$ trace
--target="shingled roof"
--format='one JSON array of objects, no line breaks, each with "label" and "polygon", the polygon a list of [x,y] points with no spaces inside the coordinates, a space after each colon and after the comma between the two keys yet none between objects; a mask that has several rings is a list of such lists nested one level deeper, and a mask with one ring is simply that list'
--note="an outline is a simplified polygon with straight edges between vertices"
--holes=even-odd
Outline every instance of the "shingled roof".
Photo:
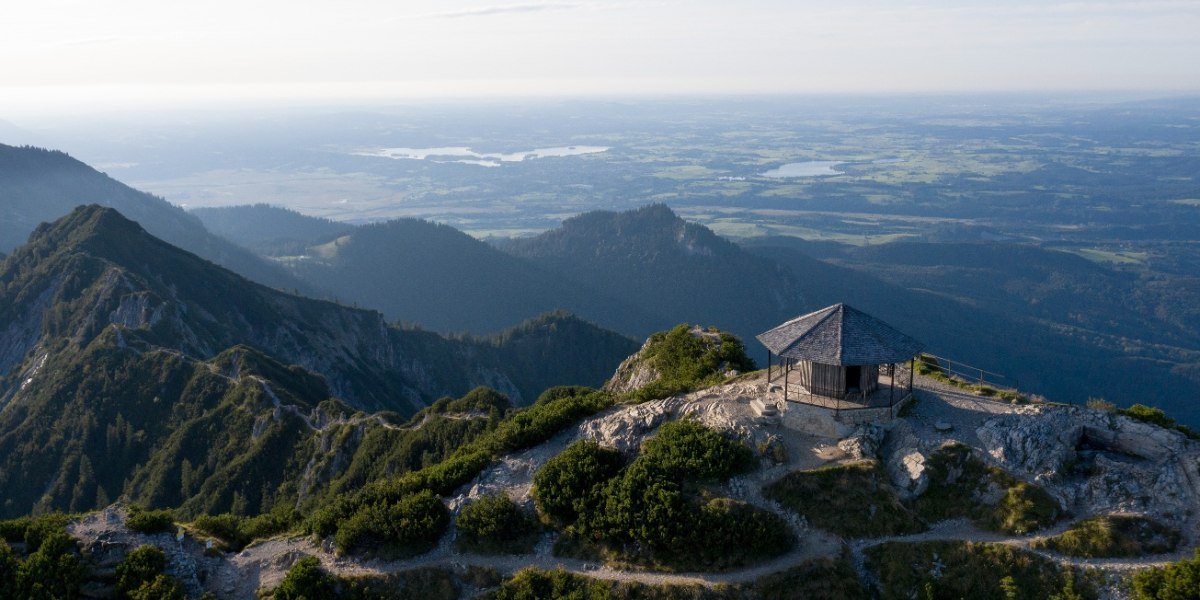
[{"label": "shingled roof", "polygon": [[755,337],[778,356],[833,365],[868,365],[901,362],[911,358],[924,348],[921,343],[878,319],[845,304],[839,303],[788,321]]}]

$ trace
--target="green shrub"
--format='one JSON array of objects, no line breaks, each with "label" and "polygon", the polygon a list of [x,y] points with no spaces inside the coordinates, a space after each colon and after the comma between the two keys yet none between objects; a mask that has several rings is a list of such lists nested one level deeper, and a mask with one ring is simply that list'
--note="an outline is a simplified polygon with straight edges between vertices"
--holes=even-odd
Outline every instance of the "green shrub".
[{"label": "green shrub", "polygon": [[548,404],[560,400],[581,396],[585,396],[597,391],[586,386],[570,385],[551,387],[541,393],[534,404]]},{"label": "green shrub", "polygon": [[131,505],[126,522],[126,526],[133,531],[150,534],[171,530],[174,525],[174,511],[170,509],[148,510]]},{"label": "green shrub", "polygon": [[1119,413],[1141,421],[1167,428],[1173,428],[1176,423],[1174,419],[1170,417],[1161,409],[1139,404],[1134,404],[1128,408],[1119,411]]},{"label": "green shrub", "polygon": [[334,541],[339,552],[346,553],[365,548],[378,549],[382,554],[392,557],[405,557],[422,553],[432,548],[445,531],[449,522],[448,511],[439,498],[431,492],[424,491],[403,498],[394,503],[373,504],[361,508],[339,525]]},{"label": "green shrub", "polygon": [[1150,519],[1137,516],[1115,515],[1096,517],[1079,522],[1060,535],[1040,541],[1037,546],[1051,549],[1070,556],[1089,558],[1134,557],[1167,553],[1175,550],[1180,540],[1180,534],[1176,531]]},{"label": "green shrub", "polygon": [[494,600],[536,600],[547,599],[595,600],[612,598],[610,591],[612,584],[572,574],[560,569],[552,571],[546,571],[533,568],[528,568],[518,572],[515,576],[501,584],[500,588],[488,596]]},{"label": "green shrub", "polygon": [[[65,533],[70,516],[60,513],[51,514],[0,521],[0,582],[0,598],[24,598],[39,599],[74,598],[86,572],[78,560],[75,541]],[[24,542],[26,557],[22,562],[12,551],[7,542]]]},{"label": "green shrub", "polygon": [[1017,534],[1026,534],[1048,526],[1057,521],[1062,514],[1061,508],[1057,501],[1042,488],[1026,482],[1016,480],[1000,472],[991,472],[993,481],[1008,487],[999,502],[992,506],[982,505],[974,516],[975,523],[986,529]]},{"label": "green shrub", "polygon": [[512,413],[493,430],[460,448],[447,459],[435,465],[402,475],[373,482],[355,492],[343,494],[333,498],[314,511],[305,524],[306,531],[322,536],[334,534],[342,525],[365,507],[392,504],[407,496],[425,491],[443,495],[449,494],[472,479],[499,456],[542,443],[569,425],[612,405],[612,395],[587,388],[549,389],[544,396],[545,401]]},{"label": "green shrub", "polygon": [[62,513],[51,513],[43,515],[15,520],[7,529],[9,534],[20,535],[14,539],[5,537],[11,541],[23,541],[26,545],[26,553],[33,553],[38,551],[46,539],[58,536],[66,536],[66,526],[71,517]]},{"label": "green shrub", "polygon": [[836,560],[827,558],[812,560],[782,572],[766,576],[755,582],[712,586],[660,584],[656,585],[604,580],[573,574],[560,569],[551,571],[532,568],[524,569],[500,584],[499,589],[479,597],[488,600],[545,600],[560,599],[583,600],[748,600],[752,599],[775,600],[803,599],[842,600],[866,600],[869,596],[865,587],[859,582],[853,566],[846,555]]},{"label": "green shrub", "polygon": [[113,593],[116,600],[182,600],[185,596],[182,586],[178,580],[164,574],[166,566],[166,557],[162,550],[152,545],[143,545],[130,552],[116,568],[116,580]]},{"label": "green shrub", "polygon": [[46,532],[39,540],[36,551],[32,552],[19,566],[17,581],[17,597],[27,600],[49,600],[75,597],[84,578],[85,570],[78,559],[74,540],[61,531]]},{"label": "green shrub", "polygon": [[663,562],[680,569],[719,571],[741,567],[762,559],[784,554],[792,548],[794,541],[789,525],[775,514],[757,508],[747,503],[726,498],[714,498],[701,506],[690,536],[683,544],[663,549]]},{"label": "green shrub", "polygon": [[452,572],[445,568],[437,567],[424,567],[378,576],[348,577],[334,578],[339,588],[339,597],[348,600],[457,600],[461,595],[461,590]]},{"label": "green shrub", "polygon": [[129,600],[185,600],[186,596],[183,586],[176,578],[163,574],[159,574],[150,581],[143,583],[137,588],[129,592],[128,596]]},{"label": "green shrub", "polygon": [[16,598],[18,590],[18,580],[20,572],[20,563],[16,556],[6,542],[0,540],[0,598]]},{"label": "green shrub", "polygon": [[151,545],[143,545],[128,553],[116,569],[116,581],[114,589],[117,598],[126,598],[129,592],[154,579],[154,577],[164,572],[166,565],[166,558],[164,552],[158,547]]},{"label": "green shrub", "polygon": [[752,584],[741,586],[745,591],[750,592],[747,597],[777,600],[810,598],[815,599],[844,600],[867,600],[870,596],[868,591],[859,579],[849,553],[845,552],[838,559],[824,558],[814,559],[784,571],[765,576]]},{"label": "green shrub", "polygon": [[459,534],[457,542],[465,550],[490,554],[531,552],[536,543],[539,531],[537,520],[522,510],[506,494],[498,493],[482,497],[466,505],[460,512],[456,522]]},{"label": "green shrub", "polygon": [[319,560],[312,556],[305,556],[294,563],[278,586],[272,592],[272,599],[277,600],[336,600],[338,596],[335,591],[336,579],[327,574],[321,569]]},{"label": "green shrub", "polygon": [[662,425],[656,435],[646,441],[641,449],[641,458],[653,463],[672,477],[678,479],[725,480],[734,475],[751,469],[754,465],[754,456],[752,451],[742,443],[730,440],[697,422],[689,420],[677,420]]},{"label": "green shrub", "polygon": [[693,335],[689,324],[684,323],[666,331],[653,334],[642,354],[642,359],[659,373],[659,379],[630,393],[630,398],[639,402],[660,398],[717,384],[724,380],[726,371],[733,370],[744,372],[756,370],[755,362],[746,355],[744,346],[739,339],[728,333],[711,330],[708,335]]},{"label": "green shrub", "polygon": [[1133,578],[1134,596],[1139,600],[1178,600],[1200,598],[1200,550],[1197,550],[1194,557],[1160,567],[1154,567],[1137,572]]},{"label": "green shrub", "polygon": [[[645,443],[642,455],[622,470],[619,455],[589,442],[578,442],[547,463],[534,477],[534,492],[542,517],[565,528],[564,544],[558,549],[670,569],[726,569],[787,551],[794,542],[789,526],[774,514],[728,499],[709,499],[698,493],[697,477],[725,476],[742,462],[744,447],[694,423],[686,423],[673,427],[663,426],[666,433],[657,444]],[[710,456],[715,464],[695,464],[684,451],[699,449],[700,456]]]},{"label": "green shrub", "polygon": [[763,488],[764,495],[803,516],[814,526],[847,537],[856,538],[906,534],[922,531],[925,527],[919,518],[900,501],[878,461],[868,460],[855,463],[824,467],[812,470],[793,472]]},{"label": "green shrub", "polygon": [[681,484],[669,478],[651,463],[639,458],[626,468],[621,475],[610,480],[603,490],[604,501],[597,511],[590,514],[581,514],[582,530],[595,532],[615,542],[632,542],[660,550],[683,546],[687,536],[693,529]]},{"label": "green shrub", "polygon": [[1200,441],[1200,433],[1187,426],[1179,424],[1161,409],[1139,404],[1135,404],[1126,409],[1119,410],[1118,413],[1138,420],[1181,432],[1191,439]]},{"label": "green shrub", "polygon": [[240,551],[253,540],[265,538],[291,530],[300,522],[301,514],[287,506],[281,506],[269,513],[250,517],[226,513],[218,515],[200,515],[190,523],[191,527],[220,541],[225,549],[233,551]]},{"label": "green shrub", "polygon": [[956,541],[933,541],[916,543],[889,542],[866,549],[867,567],[875,576],[879,586],[879,596],[886,598],[926,598],[956,600],[963,598],[1008,598],[1012,592],[1019,598],[1052,598],[1069,588],[1085,598],[1095,598],[1095,591],[1086,581],[1082,581],[1053,561],[1003,544],[976,543]]},{"label": "green shrub", "polygon": [[26,532],[32,519],[31,517],[20,517],[20,518],[4,520],[0,521],[0,538],[9,543],[20,542],[24,542]]},{"label": "green shrub", "polygon": [[603,500],[603,486],[619,472],[625,461],[619,452],[599,446],[596,442],[580,440],[574,443],[548,461],[535,474],[533,480],[533,493],[539,512],[551,521],[561,526],[573,523],[582,515],[595,512]]}]

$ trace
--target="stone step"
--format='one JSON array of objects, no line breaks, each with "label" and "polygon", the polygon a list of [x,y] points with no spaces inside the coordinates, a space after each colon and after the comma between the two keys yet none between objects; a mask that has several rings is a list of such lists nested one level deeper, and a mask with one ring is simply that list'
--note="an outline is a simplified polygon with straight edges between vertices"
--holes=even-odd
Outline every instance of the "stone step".
[{"label": "stone step", "polygon": [[755,413],[764,417],[774,417],[778,416],[779,412],[777,405],[772,402],[765,401],[759,398],[756,398],[751,401],[751,406]]}]

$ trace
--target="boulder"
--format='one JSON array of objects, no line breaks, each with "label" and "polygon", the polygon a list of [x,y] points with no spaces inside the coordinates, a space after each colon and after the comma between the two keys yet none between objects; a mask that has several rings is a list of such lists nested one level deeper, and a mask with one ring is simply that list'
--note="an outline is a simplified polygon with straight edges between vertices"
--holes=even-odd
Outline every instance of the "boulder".
[{"label": "boulder", "polygon": [[1075,450],[1083,434],[1083,425],[1067,410],[1043,410],[1024,414],[1007,414],[990,419],[978,428],[976,432],[987,455],[999,466],[1020,476],[1032,477],[1035,481],[1055,477],[1063,466],[1075,461]]},{"label": "boulder", "polygon": [[838,442],[838,447],[851,457],[857,460],[878,458],[880,448],[885,436],[885,430],[879,425],[867,423],[859,425],[850,435]]},{"label": "boulder", "polygon": [[660,373],[646,361],[646,353],[652,341],[648,339],[637,353],[627,358],[619,365],[614,374],[603,386],[603,390],[614,393],[624,393],[639,389],[659,379]]},{"label": "boulder", "polygon": [[886,433],[881,450],[885,469],[902,498],[909,498],[922,494],[928,485],[925,463],[927,455],[922,446],[922,442],[908,421],[900,420]]}]

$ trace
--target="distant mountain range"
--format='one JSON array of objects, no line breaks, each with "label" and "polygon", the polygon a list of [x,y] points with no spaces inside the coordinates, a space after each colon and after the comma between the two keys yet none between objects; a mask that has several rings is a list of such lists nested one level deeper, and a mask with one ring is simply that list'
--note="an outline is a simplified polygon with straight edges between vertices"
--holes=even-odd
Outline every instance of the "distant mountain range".
[{"label": "distant mountain range", "polygon": [[1097,395],[1122,404],[1141,402],[1162,405],[1189,422],[1200,422],[1200,410],[1180,400],[1180,391],[1200,382],[1200,278],[1185,273],[1171,274],[1105,267],[1067,253],[1021,244],[1000,242],[942,243],[908,242],[862,247],[808,242],[794,238],[761,239],[736,245],[658,205],[624,213],[594,212],[566,220],[561,227],[531,238],[485,243],[448,227],[411,219],[355,227],[266,206],[206,209],[191,215],[161,200],[131,189],[62,154],[29,148],[0,147],[0,210],[8,248],[27,236],[39,214],[64,215],[75,198],[89,198],[142,215],[147,230],[261,283],[379,310],[388,318],[445,332],[494,332],[540,313],[563,309],[635,339],[684,321],[718,325],[747,339],[785,319],[841,300],[860,307],[923,339],[933,352],[1007,375],[1028,390],[1058,400],[1080,402]]},{"label": "distant mountain range", "polygon": [[[299,461],[289,448],[310,442],[312,425],[362,410],[386,410],[409,416],[441,396],[462,394],[480,384],[503,391],[516,403],[532,401],[543,389],[560,384],[600,384],[638,343],[564,314],[546,315],[491,338],[444,338],[431,332],[390,326],[380,314],[282,293],[250,281],[156,238],[113,209],[90,204],[53,223],[39,226],[28,241],[0,264],[0,491],[2,515],[54,508],[76,510],[98,506],[122,493],[174,505],[190,495],[155,483],[155,478],[170,475],[177,483],[183,455],[204,475],[192,483],[218,509],[227,510],[240,471],[271,472],[281,477]],[[270,493],[255,494],[250,511]]]},{"label": "distant mountain range", "polygon": [[280,268],[239,246],[206,230],[198,218],[160,198],[132,189],[62,152],[30,147],[17,147],[0,144],[0,252],[9,252],[24,243],[37,224],[60,218],[79,205],[95,203],[114,208],[143,226],[149,232],[175,245],[261,283],[283,289],[295,289],[305,286]]},{"label": "distant mountain range", "polygon": [[1185,420],[1200,421],[1200,411],[1180,401],[1177,391],[1200,382],[1200,352],[1195,351],[1198,325],[1195,281],[1178,286],[1105,268],[1071,254],[1011,242],[899,243],[859,248],[837,244],[816,244],[793,238],[770,238],[740,246],[676,215],[666,206],[654,205],[624,213],[592,212],[566,220],[561,227],[531,238],[499,241],[494,249],[447,227],[407,220],[357,228],[332,239],[318,238],[298,257],[277,258],[311,286],[328,285],[339,297],[442,330],[489,330],[533,312],[556,306],[584,315],[601,325],[639,338],[682,321],[720,326],[746,339],[788,318],[843,300],[868,311],[923,340],[933,352],[1007,377],[992,379],[1061,401],[1081,402],[1098,395],[1123,404],[1139,402],[1163,405]]}]

